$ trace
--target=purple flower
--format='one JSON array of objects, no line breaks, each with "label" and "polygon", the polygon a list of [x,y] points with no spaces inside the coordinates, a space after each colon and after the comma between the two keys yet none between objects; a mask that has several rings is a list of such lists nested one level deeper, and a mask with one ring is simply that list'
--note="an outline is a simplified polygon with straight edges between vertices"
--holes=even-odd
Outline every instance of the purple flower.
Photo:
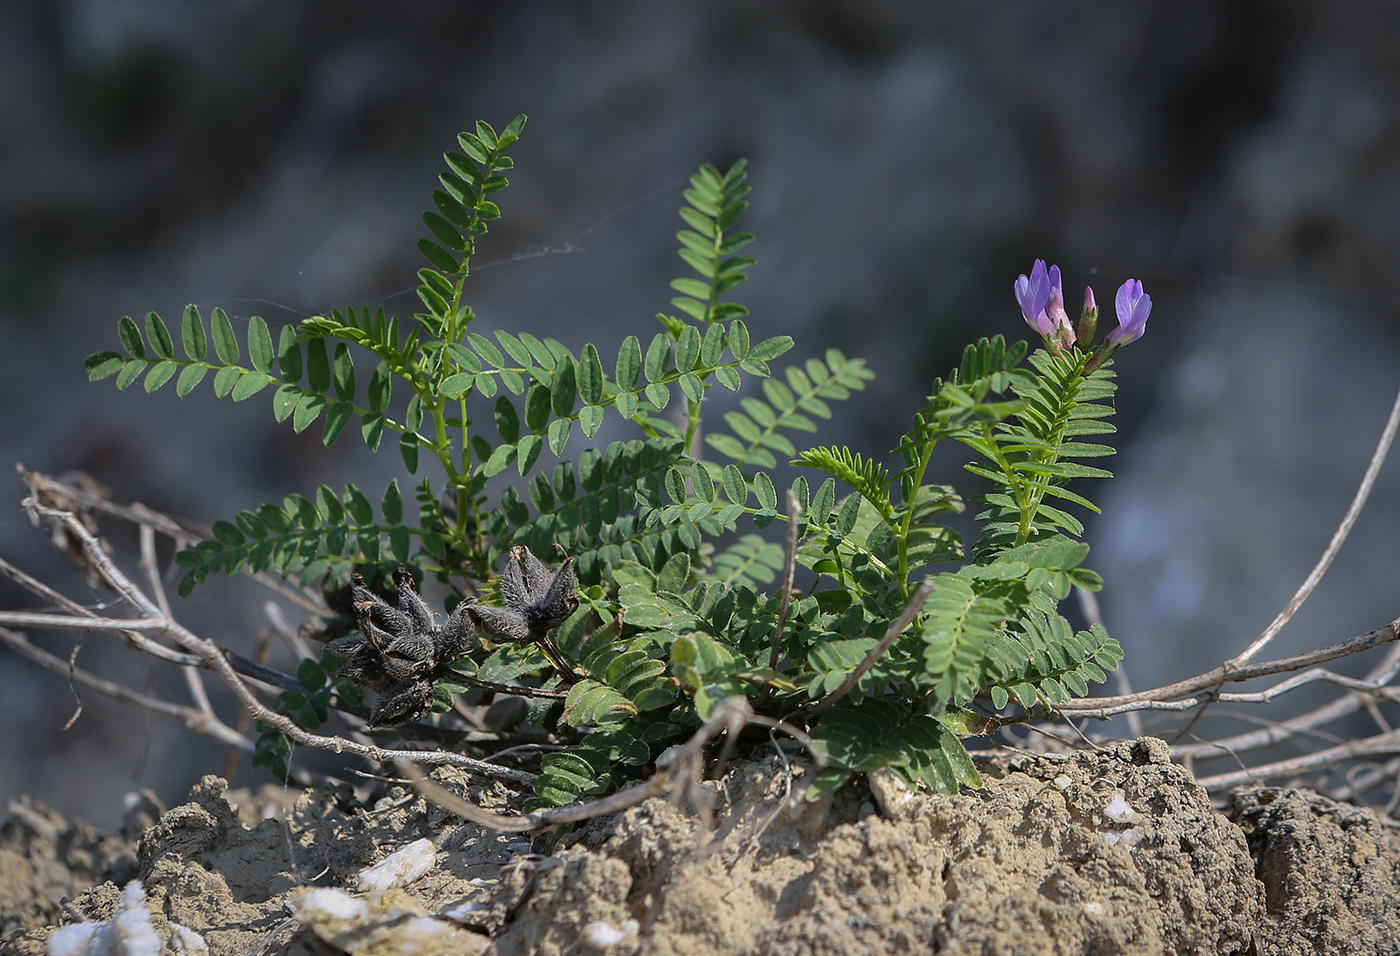
[{"label": "purple flower", "polygon": [[1016,296],[1026,322],[1040,335],[1047,347],[1054,351],[1072,345],[1075,340],[1075,333],[1065,310],[1060,269],[1055,264],[1047,268],[1044,260],[1036,260],[1030,276],[1020,275],[1014,285]]},{"label": "purple flower", "polygon": [[1144,334],[1147,320],[1151,309],[1151,298],[1143,292],[1142,282],[1130,278],[1118,289],[1115,299],[1115,307],[1119,326],[1108,334],[1106,342],[1110,349],[1115,349],[1135,341]]},{"label": "purple flower", "polygon": [[[1026,322],[1044,338],[1048,338],[1054,333],[1055,327],[1054,322],[1046,315],[1046,308],[1050,301],[1051,291],[1050,280],[1044,260],[1036,259],[1030,277],[1024,274],[1020,275],[1014,285],[1016,296]],[[1058,267],[1055,271],[1058,280]]]},{"label": "purple flower", "polygon": [[1048,272],[1050,287],[1050,294],[1045,313],[1054,328],[1055,347],[1068,348],[1076,342],[1076,334],[1065,309],[1060,270],[1057,265],[1050,265]]},{"label": "purple flower", "polygon": [[1059,267],[1055,265],[1050,265],[1048,272],[1050,283],[1050,292],[1048,302],[1045,310],[1047,316],[1057,329],[1069,327],[1069,319],[1065,308]]}]

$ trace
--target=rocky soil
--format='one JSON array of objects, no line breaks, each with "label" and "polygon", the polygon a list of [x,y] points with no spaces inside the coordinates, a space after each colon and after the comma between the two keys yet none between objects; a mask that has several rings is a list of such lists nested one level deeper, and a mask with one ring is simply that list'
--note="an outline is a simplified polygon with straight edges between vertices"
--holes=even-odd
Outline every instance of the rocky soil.
[{"label": "rocky soil", "polygon": [[[824,801],[808,802],[799,793],[807,769],[783,755],[755,753],[714,784],[711,817],[657,798],[559,837],[493,833],[454,818],[395,781],[379,781],[361,798],[349,786],[229,793],[220,777],[205,776],[182,805],[161,813],[148,796],[132,795],[121,832],[104,836],[26,799],[14,800],[0,836],[0,954],[41,954],[59,924],[107,921],[132,906],[172,951],[195,952],[177,926],[196,931],[214,954],[540,953],[750,954],[947,953],[963,954],[1392,953],[1400,944],[1400,838],[1379,815],[1304,790],[1239,790],[1221,813],[1157,739],[1059,757],[1009,755],[983,764],[984,786],[952,797],[911,793],[890,777],[876,777]],[[505,787],[438,769],[439,782],[494,810],[516,807],[520,798]],[[145,887],[145,904],[122,904],[123,887],[136,879]]]}]

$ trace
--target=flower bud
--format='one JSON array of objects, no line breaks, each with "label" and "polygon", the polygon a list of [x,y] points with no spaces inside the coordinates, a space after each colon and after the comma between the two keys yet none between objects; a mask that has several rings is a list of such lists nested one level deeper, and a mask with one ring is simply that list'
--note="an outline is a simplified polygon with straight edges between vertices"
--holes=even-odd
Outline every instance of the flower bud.
[{"label": "flower bud", "polygon": [[1086,287],[1084,302],[1077,330],[1077,336],[1082,348],[1087,349],[1092,343],[1096,330],[1098,311],[1092,287]]}]

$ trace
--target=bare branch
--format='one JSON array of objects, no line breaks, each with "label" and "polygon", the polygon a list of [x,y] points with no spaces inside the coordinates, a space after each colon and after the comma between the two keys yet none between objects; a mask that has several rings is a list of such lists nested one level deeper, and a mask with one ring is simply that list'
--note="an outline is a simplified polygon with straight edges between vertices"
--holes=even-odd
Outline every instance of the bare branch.
[{"label": "bare branch", "polygon": [[[195,523],[175,519],[139,504],[126,507],[83,489],[54,479],[41,473],[28,471],[17,464],[16,469],[30,489],[35,499],[39,500],[41,492],[46,492],[60,500],[66,499],[85,508],[111,515],[140,526],[148,525],[158,532],[172,539],[182,549],[213,538],[212,530]],[[262,585],[314,614],[326,614],[328,610],[323,601],[305,590],[291,587],[277,576],[263,572],[253,572],[245,567],[243,572],[256,580]]]},{"label": "bare branch", "polygon": [[[99,539],[71,512],[45,506],[29,497],[23,504],[31,514],[61,523],[69,533],[80,542],[88,559],[107,584],[129,601],[143,616],[140,623],[157,622],[151,629],[202,660],[207,667],[219,675],[242,704],[253,716],[283,733],[298,744],[339,753],[349,753],[376,761],[391,761],[400,757],[423,763],[447,763],[489,775],[522,782],[532,782],[536,775],[450,752],[391,750],[338,737],[331,737],[310,733],[285,716],[265,706],[253,693],[221,649],[214,643],[199,637],[175,621],[161,615],[159,607],[127,578],[105,552]],[[104,624],[89,618],[42,614],[43,626],[110,629],[119,630],[133,627],[131,619],[113,619]],[[7,612],[0,617],[2,623],[8,615],[20,612]]]},{"label": "bare branch", "polygon": [[1335,747],[1294,758],[1260,766],[1198,779],[1200,785],[1210,791],[1221,791],[1282,776],[1288,776],[1362,756],[1400,754],[1400,731],[1392,731],[1368,738],[1349,741]]},{"label": "bare branch", "polygon": [[70,667],[70,663],[47,652],[28,641],[24,636],[4,627],[0,627],[0,640],[16,652],[49,670],[68,676],[75,682],[119,701],[137,706],[156,714],[178,720],[193,731],[211,736],[225,744],[246,752],[253,752],[253,743],[214,717],[200,710],[169,703],[131,690],[119,684],[98,677],[80,668]]},{"label": "bare branch", "polygon": [[0,611],[0,625],[46,629],[71,630],[152,631],[163,632],[169,622],[165,617],[128,618],[73,617],[68,615],[38,612]]},{"label": "bare branch", "polygon": [[[1234,667],[1228,662],[1201,675],[1158,688],[1121,696],[1082,698],[1056,707],[1060,711],[1091,716],[1112,716],[1106,712],[1123,713],[1130,709],[1121,706],[1153,701],[1161,702],[1212,689],[1223,684],[1296,671],[1312,665],[1356,654],[1400,638],[1400,619],[1365,634],[1300,655],[1242,667]],[[1163,709],[1158,707],[1147,706],[1136,709]]]},{"label": "bare branch", "polygon": [[1244,651],[1226,663],[1225,667],[1240,667],[1252,660],[1281,630],[1306,600],[1326,572],[1349,533],[1366,502],[1395,435],[1400,419],[1400,393],[1398,393],[1385,427],[1366,471],[1347,512],[1320,559],[1288,604],[1258,638]]},{"label": "bare branch", "polygon": [[[549,808],[518,816],[500,814],[484,809],[437,785],[405,758],[398,761],[399,768],[425,798],[436,805],[481,826],[508,832],[524,832],[551,828],[624,810],[649,798],[669,791],[678,796],[692,793],[698,782],[700,761],[704,746],[721,731],[735,736],[755,716],[748,702],[742,697],[729,697],[716,705],[709,720],[683,745],[670,751],[659,759],[657,772],[648,780],[603,798],[556,808]],[[772,722],[771,727],[787,727],[779,722]]]},{"label": "bare branch", "polygon": [[1172,756],[1180,758],[1208,758],[1222,755],[1226,752],[1240,753],[1272,745],[1350,715],[1363,708],[1368,700],[1365,692],[1385,687],[1400,671],[1400,644],[1392,647],[1385,657],[1370,673],[1360,690],[1344,695],[1319,708],[1272,725],[1264,729],[1204,743],[1171,746]]}]

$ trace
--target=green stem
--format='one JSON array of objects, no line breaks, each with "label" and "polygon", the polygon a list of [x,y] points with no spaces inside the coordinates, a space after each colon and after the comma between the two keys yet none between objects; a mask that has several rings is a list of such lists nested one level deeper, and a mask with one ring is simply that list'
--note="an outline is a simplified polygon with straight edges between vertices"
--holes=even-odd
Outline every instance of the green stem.
[{"label": "green stem", "polygon": [[688,408],[687,425],[685,437],[685,447],[691,456],[697,459],[701,457],[701,450],[697,447],[700,431],[702,403],[687,398]]},{"label": "green stem", "polygon": [[898,550],[898,583],[902,597],[907,600],[909,596],[908,587],[908,567],[907,544],[919,491],[923,484],[923,480],[937,442],[937,439],[927,442],[927,447],[916,472],[911,486],[913,490],[909,499],[905,504],[905,514],[901,522],[897,540]]},{"label": "green stem", "polygon": [[1028,538],[1035,507],[1031,502],[1026,487],[1026,483],[1020,478],[1003,452],[997,440],[993,426],[989,423],[983,422],[981,426],[985,446],[982,450],[1001,470],[1006,479],[1020,514],[1016,542],[1017,546],[1025,543]]}]

